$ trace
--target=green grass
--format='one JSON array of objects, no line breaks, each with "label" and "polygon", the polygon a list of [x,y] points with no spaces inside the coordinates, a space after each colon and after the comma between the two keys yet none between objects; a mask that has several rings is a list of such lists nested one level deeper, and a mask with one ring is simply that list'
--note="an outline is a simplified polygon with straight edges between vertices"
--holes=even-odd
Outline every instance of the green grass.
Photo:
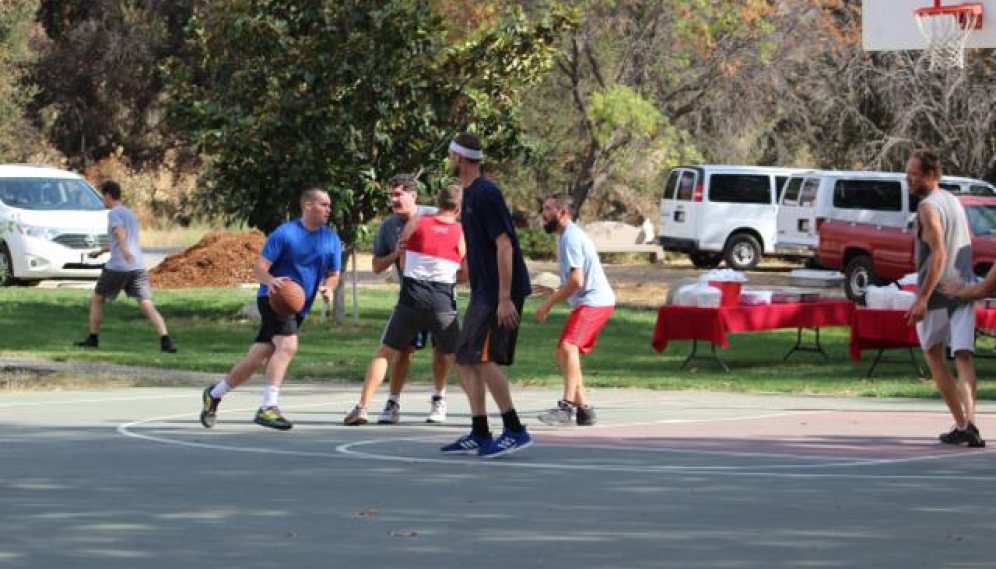
[{"label": "green grass", "polygon": [[[594,352],[583,360],[586,383],[594,387],[632,387],[872,396],[937,397],[932,383],[916,378],[909,363],[880,363],[878,379],[865,379],[871,352],[858,364],[847,358],[847,328],[828,328],[821,331],[823,345],[830,355],[830,363],[813,353],[796,353],[785,363],[781,358],[795,342],[795,330],[731,335],[731,346],[720,353],[734,371],[727,373],[711,362],[695,361],[686,370],[679,369],[692,344],[674,341],[662,355],[649,345],[657,311],[620,306],[604,329]],[[253,298],[254,289],[203,289],[156,292],[156,300],[181,351],[178,355],[160,354],[153,330],[139,313],[133,301],[122,298],[108,306],[98,351],[83,351],[71,345],[85,335],[89,290],[6,288],[0,290],[0,354],[74,362],[93,361],[223,373],[244,354],[256,332],[257,324],[236,316],[241,306]],[[359,324],[323,322],[313,313],[301,332],[300,350],[289,374],[290,380],[360,380],[397,296],[391,289],[359,289]],[[508,374],[517,383],[555,386],[562,382],[552,354],[567,312],[565,306],[557,307],[546,324],[538,324],[531,315],[537,304],[530,299],[520,334],[516,363]],[[996,385],[989,381],[996,370],[995,360],[978,359],[981,398],[996,399]],[[416,357],[412,378],[423,382],[429,379],[429,357]]]}]

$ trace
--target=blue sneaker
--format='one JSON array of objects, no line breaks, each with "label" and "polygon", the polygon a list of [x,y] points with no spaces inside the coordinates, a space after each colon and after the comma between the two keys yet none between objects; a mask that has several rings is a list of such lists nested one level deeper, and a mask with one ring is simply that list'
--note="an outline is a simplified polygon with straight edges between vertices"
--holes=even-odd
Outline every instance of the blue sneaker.
[{"label": "blue sneaker", "polygon": [[514,433],[507,429],[503,430],[502,434],[489,445],[480,449],[478,455],[483,458],[494,458],[513,453],[530,446],[533,444],[531,437],[524,426],[522,431],[518,433]]},{"label": "blue sneaker", "polygon": [[493,443],[492,437],[475,437],[472,433],[468,433],[450,444],[444,446],[440,448],[440,452],[451,454],[474,454],[479,453],[481,449],[488,447]]}]

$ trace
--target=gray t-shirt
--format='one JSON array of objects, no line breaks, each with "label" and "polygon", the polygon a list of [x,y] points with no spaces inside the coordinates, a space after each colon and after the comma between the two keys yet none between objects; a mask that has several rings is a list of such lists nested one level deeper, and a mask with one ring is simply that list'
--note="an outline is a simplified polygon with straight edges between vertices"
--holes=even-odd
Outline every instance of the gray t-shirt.
[{"label": "gray t-shirt", "polygon": [[596,250],[593,243],[580,227],[572,222],[567,225],[560,238],[558,256],[560,278],[562,284],[566,282],[571,270],[575,268],[580,269],[583,275],[583,286],[567,300],[573,308],[580,304],[594,307],[615,306],[615,295],[605,275]]},{"label": "gray t-shirt", "polygon": [[[918,211],[929,206],[936,212],[940,220],[943,241],[946,251],[946,264],[941,279],[941,283],[951,278],[956,278],[962,282],[970,283],[975,281],[971,263],[971,238],[965,213],[959,201],[948,190],[934,189],[920,203]],[[926,282],[926,277],[933,253],[927,244],[921,238],[919,212],[916,218],[916,234],[915,249],[917,265],[918,282]],[[963,305],[970,301],[951,298],[941,293],[938,286],[928,300],[928,309],[951,308]]]},{"label": "gray t-shirt", "polygon": [[[407,221],[407,220],[396,214],[391,213],[382,223],[373,242],[373,253],[375,257],[382,257],[392,254],[396,249],[397,243]],[[438,208],[430,206],[418,206],[416,215],[432,215],[436,213]],[[397,275],[401,275],[400,260],[395,260],[394,267]]]},{"label": "gray t-shirt", "polygon": [[[110,270],[121,271],[132,271],[145,269],[145,264],[139,242],[139,228],[137,218],[131,210],[121,204],[110,210],[108,216],[108,231],[110,251],[110,258],[105,267]],[[128,263],[125,259],[114,233],[114,229],[121,226],[125,229],[127,246],[133,257],[132,262]]]}]

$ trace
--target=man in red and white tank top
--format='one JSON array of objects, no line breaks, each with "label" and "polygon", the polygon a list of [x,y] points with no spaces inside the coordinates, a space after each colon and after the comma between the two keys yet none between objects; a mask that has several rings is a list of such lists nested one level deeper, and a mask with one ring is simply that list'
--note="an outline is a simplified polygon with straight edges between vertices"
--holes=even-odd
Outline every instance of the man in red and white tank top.
[{"label": "man in red and white tank top", "polygon": [[429,330],[436,350],[442,352],[452,366],[460,331],[454,290],[457,283],[465,278],[464,261],[466,249],[459,217],[463,189],[459,186],[450,186],[441,190],[437,198],[438,213],[433,216],[412,216],[401,233],[400,243],[404,244],[405,255],[401,259],[403,277],[399,299],[384,332],[381,346],[368,366],[359,403],[343,421],[347,424],[362,424],[349,420],[364,413],[378,386],[382,383],[390,362],[409,346],[420,331]]}]

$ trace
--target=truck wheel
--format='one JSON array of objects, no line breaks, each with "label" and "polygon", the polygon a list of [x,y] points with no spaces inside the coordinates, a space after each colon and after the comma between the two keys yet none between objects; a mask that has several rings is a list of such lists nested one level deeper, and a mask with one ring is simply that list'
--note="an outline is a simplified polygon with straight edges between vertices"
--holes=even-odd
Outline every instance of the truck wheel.
[{"label": "truck wheel", "polygon": [[751,270],[757,266],[763,253],[759,242],[751,235],[742,233],[731,236],[724,251],[724,257],[727,265],[734,270],[743,271]]},{"label": "truck wheel", "polygon": [[13,269],[13,265],[10,252],[6,244],[0,242],[0,287],[6,286],[10,286],[14,284]]},{"label": "truck wheel", "polygon": [[716,268],[722,262],[723,258],[721,254],[703,252],[699,251],[700,252],[689,253],[689,257],[694,267],[701,269],[709,269]]},{"label": "truck wheel", "polygon": [[874,273],[870,257],[864,255],[860,255],[850,260],[847,264],[844,270],[844,287],[846,296],[851,300],[860,303],[864,303],[865,290],[869,285],[876,284],[878,280]]}]

